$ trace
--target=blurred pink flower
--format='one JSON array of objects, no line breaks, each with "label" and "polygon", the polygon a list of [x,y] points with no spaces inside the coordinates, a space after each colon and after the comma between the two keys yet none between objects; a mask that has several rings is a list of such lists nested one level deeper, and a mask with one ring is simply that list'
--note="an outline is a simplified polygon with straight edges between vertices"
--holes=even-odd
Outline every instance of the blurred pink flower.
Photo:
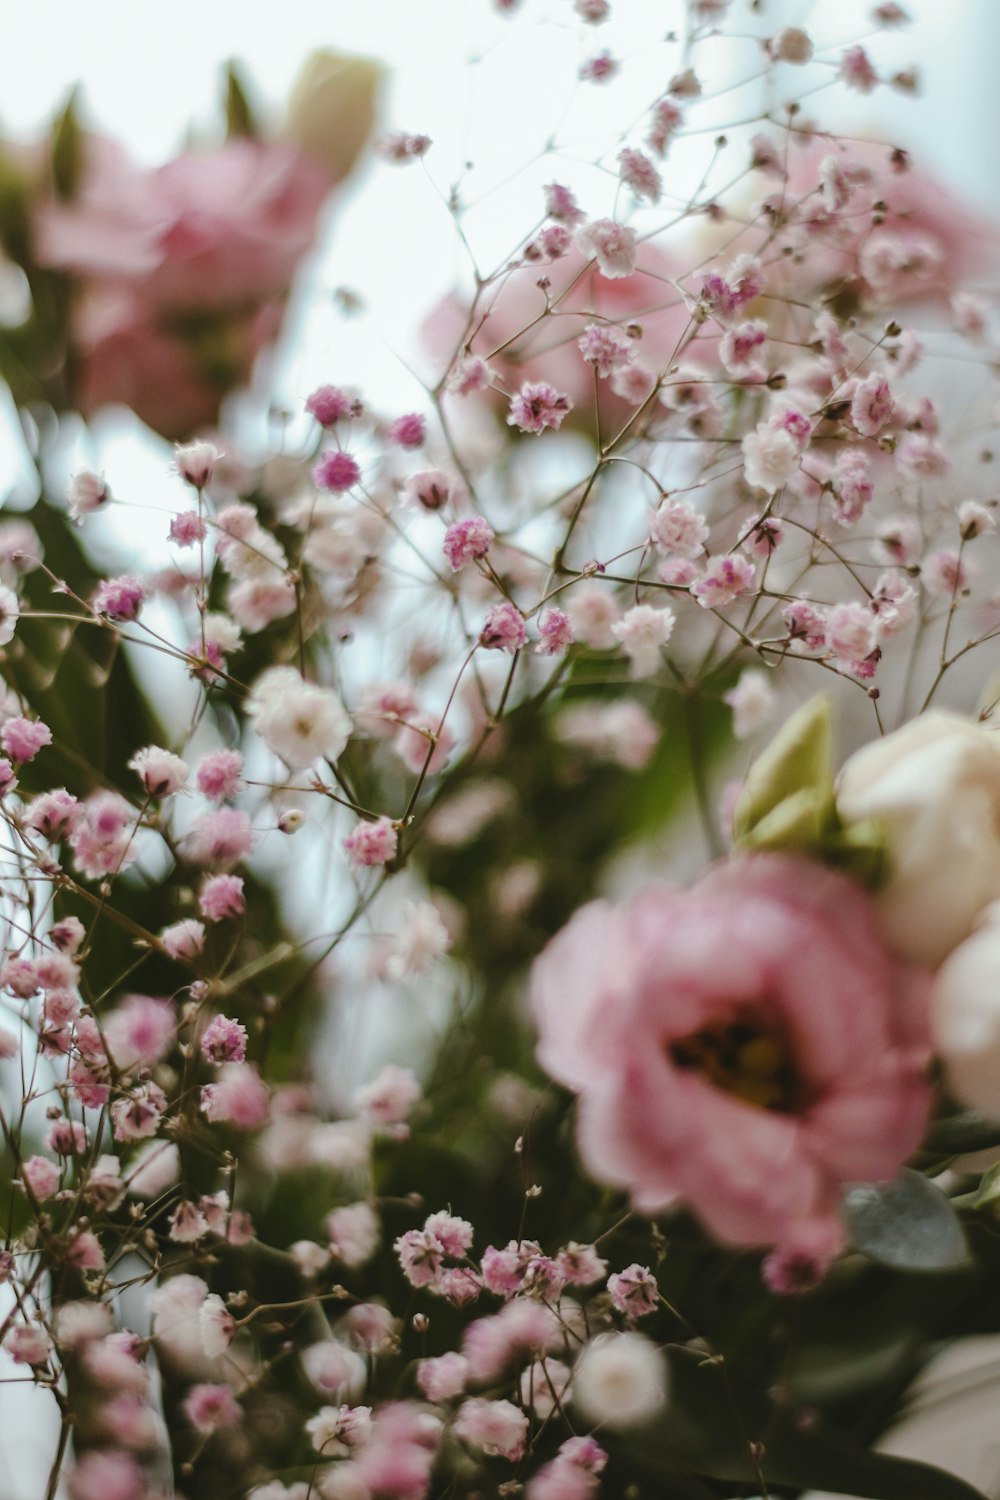
[{"label": "blurred pink flower", "polygon": [[134,165],[119,144],[98,136],[89,136],[81,190],[71,202],[50,201],[42,207],[36,222],[36,253],[41,265],[71,273],[83,283],[73,331],[81,367],[76,397],[84,411],[121,401],[163,434],[180,438],[215,419],[222,396],[249,376],[256,354],[277,335],[281,304],[300,260],[314,241],[319,210],[331,186],[326,172],[288,144],[238,139],[212,150],[186,153],[151,171]]},{"label": "blurred pink flower", "polygon": [[838,874],[792,857],[756,854],[715,868],[689,891],[658,883],[643,890],[620,910],[600,901],[583,907],[536,961],[532,983],[543,1067],[579,1095],[578,1144],[585,1165],[598,1179],[628,1190],[637,1209],[655,1213],[683,1198],[713,1235],[729,1244],[794,1246],[801,1236],[822,1237],[831,1254],[840,1244],[839,1201],[842,1183],[893,1179],[921,1139],[931,1096],[922,1073],[928,1054],[924,975],[889,958],[876,935],[871,902],[862,888]]}]

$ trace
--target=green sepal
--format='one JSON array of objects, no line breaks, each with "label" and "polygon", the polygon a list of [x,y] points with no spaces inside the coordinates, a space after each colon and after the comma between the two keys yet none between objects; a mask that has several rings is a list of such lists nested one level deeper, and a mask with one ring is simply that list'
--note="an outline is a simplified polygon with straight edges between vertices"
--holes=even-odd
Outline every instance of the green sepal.
[{"label": "green sepal", "polygon": [[818,694],[791,716],[749,770],[734,811],[733,830],[736,843],[747,845],[754,830],[786,800],[803,793],[812,794],[818,814],[822,798],[832,804],[830,709],[828,699]]},{"label": "green sepal", "polygon": [[57,197],[65,201],[75,198],[83,175],[84,159],[83,137],[76,108],[76,90],[74,89],[53,125],[51,139],[51,158],[53,185]]}]

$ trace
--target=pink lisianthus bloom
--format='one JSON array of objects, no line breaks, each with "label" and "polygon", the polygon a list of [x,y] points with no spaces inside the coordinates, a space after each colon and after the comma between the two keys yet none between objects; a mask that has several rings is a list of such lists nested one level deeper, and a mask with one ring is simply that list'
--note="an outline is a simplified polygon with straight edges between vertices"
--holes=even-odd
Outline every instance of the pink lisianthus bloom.
[{"label": "pink lisianthus bloom", "polygon": [[86,412],[110,402],[124,402],[164,435],[180,437],[214,421],[222,395],[248,377],[255,357],[278,332],[280,306],[299,262],[314,241],[319,210],[331,186],[328,175],[293,145],[239,138],[213,150],[187,152],[154,170],[141,169],[112,141],[92,135],[86,139],[81,187],[72,202],[49,201],[37,214],[36,253],[40,264],[72,274],[82,285],[73,333],[81,368],[77,398]]},{"label": "pink lisianthus bloom", "polygon": [[539,1058],[550,1075],[580,1095],[576,1132],[583,1163],[596,1178],[629,1191],[636,1209],[654,1214],[683,1199],[714,1237],[733,1245],[794,1247],[805,1235],[814,1246],[819,1235],[832,1255],[840,1245],[839,1202],[843,1183],[893,1179],[921,1140],[932,1096],[922,1073],[929,1055],[925,975],[889,957],[878,939],[870,897],[842,875],[794,857],[759,853],[716,867],[689,891],[653,884],[619,910],[601,901],[584,906],[534,963],[532,1000],[541,1032]]}]

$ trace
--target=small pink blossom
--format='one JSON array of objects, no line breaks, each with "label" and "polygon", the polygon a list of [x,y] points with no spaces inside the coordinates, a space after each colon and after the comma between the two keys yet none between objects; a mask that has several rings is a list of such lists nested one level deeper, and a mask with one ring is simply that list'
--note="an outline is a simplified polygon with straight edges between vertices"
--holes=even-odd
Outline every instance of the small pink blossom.
[{"label": "small pink blossom", "polygon": [[570,617],[558,608],[549,608],[540,617],[538,625],[539,641],[535,648],[535,653],[550,656],[563,654],[575,640]]},{"label": "small pink blossom", "polygon": [[5,757],[0,757],[0,798],[9,795],[18,787],[18,780],[15,774],[13,764]]},{"label": "small pink blossom", "polygon": [[960,503],[957,510],[961,538],[965,541],[970,541],[996,529],[996,517],[992,510],[977,501],[969,499]]},{"label": "small pink blossom", "polygon": [[578,75],[581,80],[586,82],[605,83],[618,74],[619,65],[609,51],[605,50],[586,61],[579,68]]},{"label": "small pink blossom", "polygon": [[193,863],[201,865],[226,864],[240,860],[250,853],[253,841],[250,821],[246,813],[239,809],[225,807],[202,815],[195,821],[188,839],[187,850],[188,856]]},{"label": "small pink blossom", "polygon": [[695,98],[701,96],[702,90],[700,81],[692,68],[687,68],[680,73],[672,77],[667,86],[667,92],[675,98]]},{"label": "small pink blossom", "polygon": [[146,1139],[155,1135],[167,1104],[166,1098],[159,1086],[151,1081],[135,1087],[130,1094],[116,1100],[110,1107],[115,1139],[119,1141],[132,1141]]},{"label": "small pink blossom", "polygon": [[492,1401],[482,1398],[474,1398],[464,1402],[457,1412],[454,1422],[454,1430],[457,1436],[489,1456],[499,1456],[515,1462],[523,1457],[528,1427],[528,1419],[524,1412],[507,1400]]},{"label": "small pink blossom", "polygon": [[585,361],[592,365],[600,378],[606,379],[629,363],[634,357],[634,340],[612,324],[593,324],[587,326],[576,342]]},{"label": "small pink blossom", "polygon": [[799,467],[800,449],[795,437],[787,430],[762,423],[743,438],[741,446],[744,463],[744,477],[749,487],[774,494],[791,479]]},{"label": "small pink blossom", "polygon": [[640,150],[625,147],[619,153],[619,175],[622,182],[630,188],[637,197],[644,198],[653,203],[658,203],[662,193],[662,180],[656,168],[647,156]]},{"label": "small pink blossom", "polygon": [[191,487],[199,491],[205,490],[211,483],[214,475],[215,467],[222,455],[215,445],[206,441],[197,441],[182,445],[176,445],[175,450],[175,464],[178,473]]},{"label": "small pink blossom", "polygon": [[242,1417],[242,1410],[228,1386],[204,1383],[193,1386],[183,1403],[184,1413],[197,1432],[208,1435],[222,1429],[237,1425]]},{"label": "small pink blossom", "polygon": [[751,320],[732,327],[724,334],[720,344],[720,359],[725,369],[734,376],[760,376],[766,372],[766,364],[759,356],[767,341],[768,325],[761,320]]},{"label": "small pink blossom", "polygon": [[201,1088],[201,1110],[207,1120],[231,1124],[236,1129],[249,1131],[258,1129],[266,1122],[269,1111],[269,1093],[266,1085],[253,1064],[233,1062],[223,1066],[219,1080]]},{"label": "small pink blossom", "polygon": [[864,456],[847,447],[838,455],[831,477],[831,487],[836,498],[834,512],[839,523],[846,526],[856,524],[861,518],[873,498],[874,488],[868,463]]},{"label": "small pink blossom", "polygon": [[246,909],[243,878],[232,874],[220,874],[206,878],[202,885],[198,897],[199,912],[207,920],[213,922],[244,916]]},{"label": "small pink blossom", "polygon": [[61,1156],[66,1157],[83,1154],[87,1147],[88,1139],[86,1129],[80,1122],[61,1119],[54,1122],[47,1133],[45,1140],[46,1147]]},{"label": "small pink blossom", "polygon": [[674,611],[668,606],[660,608],[649,605],[634,605],[613,627],[612,631],[629,660],[631,677],[636,678],[651,677],[662,665],[662,649],[670,640],[676,621]]},{"label": "small pink blossom", "polygon": [[596,260],[600,274],[609,279],[617,279],[631,276],[636,269],[638,237],[636,231],[616,221],[605,218],[588,222],[577,232],[576,241],[581,253]]},{"label": "small pink blossom", "polygon": [[410,1069],[388,1064],[380,1070],[375,1079],[354,1091],[354,1108],[376,1125],[389,1125],[405,1121],[422,1095],[422,1090],[414,1072]]},{"label": "small pink blossom", "polygon": [[492,607],[488,612],[479,635],[479,643],[486,649],[507,651],[513,654],[523,646],[527,638],[524,620],[520,611],[512,603],[504,602]]},{"label": "small pink blossom", "polygon": [[468,1361],[458,1352],[450,1352],[441,1356],[421,1360],[417,1369],[416,1380],[420,1389],[429,1401],[439,1404],[449,1401],[464,1391],[469,1373]]},{"label": "small pink blossom", "polygon": [[16,1363],[37,1366],[45,1364],[53,1350],[52,1340],[41,1326],[24,1324],[16,1324],[9,1328],[3,1339],[2,1346],[4,1350]]},{"label": "small pink blossom", "polygon": [[393,420],[389,426],[387,434],[388,440],[402,448],[408,450],[419,448],[423,444],[426,434],[426,422],[422,415],[415,413],[408,413]]},{"label": "small pink blossom", "polygon": [[204,540],[207,535],[207,522],[195,511],[184,511],[172,518],[168,533],[168,539],[180,547],[189,547]]},{"label": "small pink blossom", "polygon": [[447,382],[448,390],[458,396],[463,397],[483,391],[489,386],[492,372],[487,362],[478,356],[468,355],[456,361],[449,374]]},{"label": "small pink blossom", "polygon": [[709,535],[709,528],[702,516],[688,500],[666,497],[658,509],[648,514],[649,537],[654,546],[665,555],[691,559],[698,557],[704,552],[704,544]]},{"label": "small pink blossom", "polygon": [[165,952],[173,959],[183,962],[191,961],[203,951],[205,939],[205,929],[203,924],[195,919],[184,919],[161,930],[159,940]]},{"label": "small pink blossom", "polygon": [[452,569],[456,571],[469,563],[485,557],[495,538],[494,532],[484,518],[477,516],[453,523],[446,531],[443,543],[444,554]]},{"label": "small pink blossom", "polygon": [[60,1167],[47,1158],[35,1155],[24,1161],[21,1166],[21,1176],[32,1197],[40,1202],[50,1197],[57,1191],[61,1176]]},{"label": "small pink blossom", "polygon": [[313,468],[313,480],[319,488],[335,493],[339,493],[349,490],[359,482],[361,475],[360,467],[353,456],[341,450],[335,449],[323,455]]},{"label": "small pink blossom", "polygon": [[591,1286],[607,1274],[607,1262],[598,1255],[593,1245],[581,1245],[572,1240],[558,1252],[557,1261],[560,1274],[565,1284],[581,1287]]},{"label": "small pink blossom", "polygon": [[204,1215],[196,1204],[187,1200],[182,1200],[174,1209],[169,1220],[169,1238],[178,1244],[195,1244],[209,1233],[209,1225]]},{"label": "small pink blossom", "polygon": [[433,143],[428,135],[417,133],[397,132],[385,137],[376,145],[376,149],[383,159],[396,165],[404,165],[425,155]]},{"label": "small pink blossom", "polygon": [[722,608],[752,588],[756,580],[753,565],[746,559],[736,554],[717,556],[710,560],[702,576],[691,584],[690,591],[704,609]]},{"label": "small pink blossom", "polygon": [[436,512],[455,499],[458,491],[457,481],[442,470],[433,469],[418,472],[411,475],[404,481],[402,492],[404,500],[411,504],[415,504],[427,511]]},{"label": "small pink blossom", "polygon": [[103,1034],[108,1051],[119,1069],[153,1068],[166,1056],[173,1046],[176,1034],[177,1019],[173,1004],[168,999],[134,994],[126,997],[103,1021]]},{"label": "small pink blossom", "polygon": [[213,801],[231,800],[242,787],[241,775],[243,767],[243,756],[236,750],[224,749],[207,754],[196,767],[196,779],[199,790]]},{"label": "small pink blossom", "polygon": [[888,382],[883,375],[876,372],[871,374],[856,387],[851,402],[851,419],[858,432],[867,437],[877,436],[892,420],[895,408],[895,402]]},{"label": "small pink blossom", "polygon": [[931,553],[924,561],[921,568],[921,581],[925,589],[933,595],[945,598],[956,598],[968,589],[970,572],[969,565],[957,549],[943,548]]},{"label": "small pink blossom", "polygon": [[346,1266],[354,1268],[364,1265],[371,1258],[379,1244],[380,1231],[377,1215],[367,1202],[359,1202],[334,1209],[325,1219],[325,1229],[329,1239],[331,1254]]},{"label": "small pink blossom", "polygon": [[656,155],[662,158],[666,155],[670,144],[683,122],[682,112],[671,99],[664,97],[653,106],[649,130],[646,138],[649,145]]},{"label": "small pink blossom", "polygon": [[140,1500],[148,1492],[145,1471],[132,1454],[117,1449],[90,1449],[82,1454],[69,1472],[68,1489],[70,1500]]},{"label": "small pink blossom", "polygon": [[573,405],[570,399],[545,382],[525,382],[517,395],[511,398],[508,425],[516,426],[522,433],[539,435],[547,428],[558,429]]},{"label": "small pink blossom", "polygon": [[247,1038],[246,1028],[236,1020],[222,1015],[216,1015],[208,1024],[202,1034],[200,1042],[200,1049],[206,1060],[216,1065],[243,1062],[246,1054]]},{"label": "small pink blossom", "polygon": [[148,794],[157,799],[174,794],[185,784],[188,773],[187,764],[178,756],[160,747],[150,746],[138,751],[128,763],[129,769],[134,770]]},{"label": "small pink blossom", "polygon": [[93,513],[105,507],[111,501],[111,491],[103,476],[87,470],[83,470],[72,476],[67,493],[67,509],[72,520],[81,525],[86,515]]},{"label": "small pink blossom", "polygon": [[331,385],[327,385],[318,388],[306,399],[305,408],[323,428],[331,428],[339,421],[347,417],[355,418],[361,414],[361,404],[347,392]]},{"label": "small pink blossom", "polygon": [[659,1305],[659,1291],[656,1279],[648,1268],[634,1263],[622,1272],[612,1274],[608,1279],[608,1289],[613,1306],[621,1313],[632,1320],[654,1313]]},{"label": "small pink blossom", "polygon": [[841,57],[838,70],[841,80],[850,88],[862,94],[870,94],[878,82],[878,76],[864,48],[858,45],[846,49]]},{"label": "small pink blossom", "polygon": [[711,271],[701,276],[698,294],[699,305],[723,325],[728,325],[750,303],[764,291],[766,283],[764,272],[760,262],[750,255],[740,255],[725,272]]},{"label": "small pink blossom", "polygon": [[66,1254],[67,1262],[79,1271],[94,1271],[103,1269],[105,1265],[105,1257],[99,1239],[91,1231],[81,1231],[74,1236],[67,1247]]},{"label": "small pink blossom", "polygon": [[39,750],[52,743],[52,731],[42,720],[30,720],[20,716],[15,716],[6,720],[0,730],[0,744],[12,760],[20,764],[32,760]]},{"label": "small pink blossom", "polygon": [[397,732],[394,743],[394,750],[406,767],[415,775],[423,774],[436,775],[445,765],[456,742],[454,734],[449,727],[430,715],[417,713]]},{"label": "small pink blossom", "polygon": [[784,27],[768,40],[767,49],[769,56],[776,61],[782,61],[800,66],[809,62],[813,53],[813,43],[805,31],[797,27]]},{"label": "small pink blossom", "polygon": [[545,207],[546,214],[555,220],[572,224],[578,222],[584,217],[571,190],[560,184],[552,182],[544,187]]},{"label": "small pink blossom", "polygon": [[92,606],[95,613],[117,623],[130,623],[137,619],[147,591],[144,582],[127,575],[123,575],[103,582],[94,594]]},{"label": "small pink blossom", "polygon": [[877,641],[874,614],[864,605],[855,601],[832,606],[827,614],[826,627],[826,645],[841,664],[846,665],[865,659],[875,648]]}]

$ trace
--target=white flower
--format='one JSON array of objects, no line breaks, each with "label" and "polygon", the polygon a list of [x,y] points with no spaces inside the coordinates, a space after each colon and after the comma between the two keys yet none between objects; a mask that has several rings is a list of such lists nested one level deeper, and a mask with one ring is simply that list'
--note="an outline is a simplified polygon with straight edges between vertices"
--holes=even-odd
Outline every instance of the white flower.
[{"label": "white flower", "polygon": [[630,276],[636,268],[637,256],[637,234],[635,230],[610,219],[600,219],[589,223],[578,231],[576,238],[578,248],[584,255],[595,258],[601,275],[610,280]]},{"label": "white flower", "polygon": [[742,440],[745,481],[753,488],[773,493],[782,487],[792,476],[798,467],[800,449],[792,435],[784,429],[771,427],[762,423]]},{"label": "white flower", "polygon": [[747,668],[742,673],[735,687],[723,695],[723,701],[733,710],[733,731],[736,739],[744,739],[755,733],[764,724],[774,711],[776,697],[768,672],[758,668]]},{"label": "white flower", "polygon": [[1000,1118],[1000,988],[996,983],[1000,967],[1000,908],[990,908],[985,923],[950,954],[937,975],[931,998],[931,1021],[936,1051],[944,1063],[950,1093],[970,1108],[993,1118]]},{"label": "white flower", "polygon": [[602,1334],[585,1348],[574,1368],[573,1405],[590,1421],[599,1422],[612,1429],[633,1427],[650,1421],[665,1404],[667,1391],[667,1369],[662,1353],[647,1339],[637,1332]]},{"label": "white flower", "polygon": [[215,1358],[226,1352],[233,1338],[236,1330],[235,1320],[219,1295],[212,1293],[206,1297],[199,1311],[199,1327],[201,1339],[205,1354],[210,1358]]},{"label": "white flower", "polygon": [[610,629],[629,658],[632,678],[641,678],[653,675],[661,665],[661,648],[669,641],[675,622],[675,612],[668,607],[658,609],[649,605],[635,605]]},{"label": "white flower", "polygon": [[364,1387],[367,1377],[367,1367],[363,1357],[336,1340],[329,1339],[309,1347],[302,1352],[301,1359],[307,1377],[316,1390],[324,1394],[332,1395],[337,1399],[354,1400]]},{"label": "white flower", "polygon": [[852,755],[844,767],[837,788],[838,810],[849,825],[873,817],[882,824],[890,863],[889,882],[877,897],[885,937],[901,955],[935,968],[970,932],[986,906],[1000,898],[1000,735],[951,713],[933,711]]},{"label": "white flower", "polygon": [[335,761],[343,751],[351,732],[352,722],[336,693],[331,689],[305,682],[292,667],[276,667],[268,670],[257,680],[247,702],[247,709],[265,743],[293,770],[304,769],[320,758]]},{"label": "white flower", "polygon": [[404,926],[395,939],[385,963],[385,974],[391,979],[396,980],[427,971],[436,959],[444,955],[451,946],[451,940],[436,907],[431,902],[407,902],[404,911]]},{"label": "white flower", "polygon": [[0,645],[4,645],[11,641],[14,635],[19,617],[20,610],[18,597],[14,591],[4,585],[0,585]]}]

